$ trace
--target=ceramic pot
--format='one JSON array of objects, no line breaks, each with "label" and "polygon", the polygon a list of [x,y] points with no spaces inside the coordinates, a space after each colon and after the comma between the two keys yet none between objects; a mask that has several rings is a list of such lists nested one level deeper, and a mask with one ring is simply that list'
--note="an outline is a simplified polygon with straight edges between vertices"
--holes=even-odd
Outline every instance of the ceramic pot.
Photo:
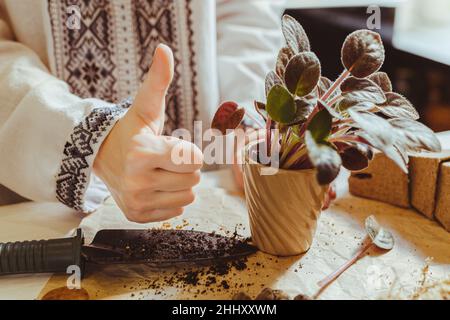
[{"label": "ceramic pot", "polygon": [[266,167],[248,158],[248,151],[244,155],[243,167],[245,194],[248,210],[252,237],[252,241],[261,251],[278,256],[289,256],[296,255],[306,252],[311,246],[315,232],[318,218],[320,214],[328,186],[320,186],[316,180],[316,173],[315,169],[299,170],[290,170],[278,169],[276,173],[269,175],[261,174]]}]

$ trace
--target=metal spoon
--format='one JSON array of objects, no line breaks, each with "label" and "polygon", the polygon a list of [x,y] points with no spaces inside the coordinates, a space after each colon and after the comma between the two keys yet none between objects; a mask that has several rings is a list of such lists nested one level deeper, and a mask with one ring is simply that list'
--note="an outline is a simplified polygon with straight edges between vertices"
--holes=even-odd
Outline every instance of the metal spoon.
[{"label": "metal spoon", "polygon": [[368,216],[365,221],[365,229],[369,237],[370,241],[357,252],[354,256],[335,271],[322,280],[317,283],[320,288],[318,292],[315,296],[316,297],[332,282],[336,279],[346,270],[358,260],[361,258],[364,253],[374,245],[379,248],[386,250],[392,249],[394,245],[394,239],[392,234],[387,230],[382,228],[376,220],[374,216]]}]

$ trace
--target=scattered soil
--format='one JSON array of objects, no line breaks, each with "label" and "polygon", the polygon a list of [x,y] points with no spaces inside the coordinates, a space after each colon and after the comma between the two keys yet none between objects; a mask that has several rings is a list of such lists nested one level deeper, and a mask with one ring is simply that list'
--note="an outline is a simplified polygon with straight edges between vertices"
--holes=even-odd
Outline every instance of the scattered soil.
[{"label": "scattered soil", "polygon": [[188,290],[193,293],[194,299],[199,295],[205,294],[208,292],[224,292],[232,289],[236,290],[245,286],[251,286],[255,283],[240,283],[231,285],[226,278],[230,274],[234,275],[243,270],[247,270],[247,258],[243,257],[235,261],[222,262],[206,267],[200,267],[193,269],[187,268],[172,272],[163,273],[162,277],[154,279],[146,279],[140,280],[135,286],[123,287],[131,290],[153,290],[155,295],[166,296],[166,290],[171,287],[183,290]]},{"label": "scattered soil", "polygon": [[[120,239],[115,245],[126,253],[127,259],[136,260],[161,261],[176,261],[196,259],[206,259],[205,263],[195,264],[183,264],[179,266],[175,263],[168,264],[179,267],[174,271],[163,272],[161,277],[154,279],[146,279],[140,280],[133,286],[123,287],[130,290],[152,290],[155,295],[166,296],[166,290],[170,287],[183,290],[189,290],[195,298],[208,292],[224,292],[254,285],[254,283],[244,283],[232,284],[226,279],[228,275],[236,276],[238,272],[248,269],[247,262],[247,255],[257,250],[249,244],[250,239],[239,236],[237,229],[243,225],[237,225],[233,233],[219,228],[226,236],[220,235],[215,232],[207,233],[189,230],[169,229],[171,225],[167,224],[162,229],[153,229],[143,233],[139,237],[130,239]],[[185,223],[180,227],[185,227],[189,224]]]},{"label": "scattered soil", "polygon": [[[147,264],[177,267],[166,270],[161,269],[158,278],[144,278],[123,287],[130,291],[131,298],[145,299],[144,291],[151,290],[153,295],[163,298],[171,295],[169,288],[174,288],[180,291],[189,292],[192,298],[213,293],[228,293],[230,298],[241,299],[249,297],[244,291],[257,286],[263,290],[264,286],[256,271],[255,277],[242,277],[243,281],[233,281],[233,279],[240,278],[239,273],[245,271],[264,270],[265,265],[260,262],[253,262],[252,266],[248,266],[247,254],[257,251],[249,244],[249,240],[239,236],[237,230],[243,225],[237,225],[234,232],[219,227],[218,231],[226,236],[219,235],[214,232],[208,233],[182,229],[187,227],[189,223],[185,222],[179,227],[174,227],[169,224],[163,225],[161,229],[152,229],[145,232],[122,234],[102,240],[107,244],[116,248],[123,253],[123,259],[130,260],[137,260]],[[289,298],[283,291],[266,289],[263,293],[265,299],[272,300],[284,300]],[[196,264],[176,263],[174,262],[193,259],[206,259],[205,263]],[[268,258],[272,262],[279,263],[277,258]],[[232,296],[237,292],[241,293],[236,297]]]},{"label": "scattered soil", "polygon": [[[136,260],[147,260],[150,262],[167,261],[172,265],[176,264],[173,262],[197,259],[224,259],[233,258],[233,256],[243,256],[256,251],[253,247],[248,244],[248,239],[242,239],[236,236],[232,237],[226,237],[213,233],[208,233],[185,230],[149,230],[146,232],[140,233],[138,237],[134,237],[130,239],[119,240],[118,247],[125,252],[127,259]],[[245,267],[242,265],[236,264],[237,269]]]},{"label": "scattered soil", "polygon": [[[290,298],[284,291],[280,290],[274,290],[270,288],[265,288],[256,296],[255,300],[261,300],[265,301],[270,300],[290,300]],[[233,294],[232,300],[252,300],[250,296],[247,293],[243,292],[239,292],[234,295]],[[293,300],[312,300],[311,298],[305,295],[301,294],[300,294],[296,296],[295,296]]]}]

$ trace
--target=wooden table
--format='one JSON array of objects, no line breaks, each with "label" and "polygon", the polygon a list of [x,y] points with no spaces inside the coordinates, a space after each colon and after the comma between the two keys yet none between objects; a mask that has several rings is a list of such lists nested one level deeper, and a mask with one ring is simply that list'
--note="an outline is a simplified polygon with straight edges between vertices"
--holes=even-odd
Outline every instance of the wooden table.
[{"label": "wooden table", "polygon": [[[142,285],[142,280],[162,277],[161,273],[153,271],[141,266],[129,267],[114,267],[93,271],[83,281],[83,286],[87,288],[92,298],[121,299],[162,299],[183,298],[230,299],[233,293],[242,289],[236,288],[240,283],[251,284],[244,290],[254,296],[265,286],[282,289],[292,296],[300,293],[312,295],[317,291],[317,282],[352,256],[360,245],[364,235],[363,222],[369,214],[375,215],[379,222],[393,232],[396,242],[394,249],[386,254],[372,252],[354,265],[321,295],[321,299],[353,299],[410,298],[425,287],[421,282],[425,273],[425,286],[440,282],[450,277],[450,234],[437,223],[426,218],[413,210],[402,209],[387,204],[351,196],[348,192],[347,178],[349,172],[342,172],[337,181],[338,198],[329,209],[322,213],[312,248],[305,255],[287,258],[274,258],[260,252],[248,260],[247,269],[224,277],[230,286],[229,290],[216,291],[206,287],[204,294],[197,294],[199,287],[187,287],[181,290],[168,285],[158,294]],[[192,228],[206,231],[219,230],[219,232],[234,231],[237,224],[243,224],[239,228],[240,234],[249,235],[248,221],[244,199],[236,190],[229,171],[223,170],[204,174],[197,190],[197,201],[188,207],[184,216],[164,224],[141,225],[129,223],[111,200],[99,210],[87,217],[57,204],[41,203],[27,203],[0,207],[0,242],[61,237],[81,224],[88,238],[92,237],[97,230],[105,228],[144,228],[153,226]],[[66,276],[36,275],[0,277],[0,299],[36,299],[40,293],[65,284]]]}]

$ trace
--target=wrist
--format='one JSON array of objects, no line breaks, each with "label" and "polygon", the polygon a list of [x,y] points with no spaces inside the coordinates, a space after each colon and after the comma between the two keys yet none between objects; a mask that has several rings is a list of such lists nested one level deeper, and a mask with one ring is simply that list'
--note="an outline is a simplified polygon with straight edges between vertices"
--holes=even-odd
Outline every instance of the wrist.
[{"label": "wrist", "polygon": [[116,133],[119,129],[119,124],[120,120],[114,125],[109,134],[105,138],[99,148],[96,156],[93,163],[93,170],[94,174],[102,180],[108,187],[112,183],[111,178],[120,174],[119,169],[120,169],[121,155],[122,152],[120,146],[120,142],[118,141],[119,135]]}]

